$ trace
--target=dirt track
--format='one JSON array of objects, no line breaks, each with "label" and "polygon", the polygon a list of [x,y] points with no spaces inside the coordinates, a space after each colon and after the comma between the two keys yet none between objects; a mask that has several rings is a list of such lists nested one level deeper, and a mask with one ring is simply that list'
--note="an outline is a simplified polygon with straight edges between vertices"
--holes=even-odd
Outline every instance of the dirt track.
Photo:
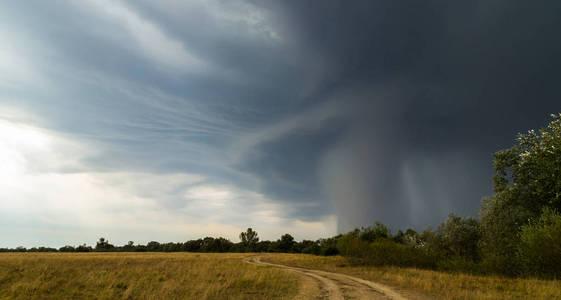
[{"label": "dirt track", "polygon": [[407,299],[402,295],[385,285],[343,274],[293,267],[265,262],[261,261],[261,256],[255,256],[244,259],[246,262],[258,265],[278,267],[290,270],[301,275],[310,277],[316,280],[320,287],[318,295],[311,295],[305,291],[301,291],[301,298],[315,297],[317,299],[330,299],[334,300],[351,299],[390,299],[403,300]]}]

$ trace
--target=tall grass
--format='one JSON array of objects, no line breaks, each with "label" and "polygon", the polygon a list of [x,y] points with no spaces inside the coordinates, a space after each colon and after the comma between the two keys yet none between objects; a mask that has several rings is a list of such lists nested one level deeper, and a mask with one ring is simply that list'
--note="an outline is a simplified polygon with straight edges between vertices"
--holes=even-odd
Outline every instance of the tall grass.
[{"label": "tall grass", "polygon": [[0,254],[0,299],[181,299],[291,299],[298,290],[298,277],[285,270],[274,268],[265,268],[244,263],[243,258],[248,254],[207,254],[185,253],[8,253]]},{"label": "tall grass", "polygon": [[392,266],[373,266],[355,265],[353,261],[340,256],[325,257],[301,254],[270,254],[263,260],[288,265],[343,273],[369,280],[380,282],[400,289],[418,292],[428,295],[428,298],[441,299],[561,299],[561,280],[548,280],[513,278],[507,278],[495,276],[481,276],[459,273],[451,273],[411,268],[403,268]]}]

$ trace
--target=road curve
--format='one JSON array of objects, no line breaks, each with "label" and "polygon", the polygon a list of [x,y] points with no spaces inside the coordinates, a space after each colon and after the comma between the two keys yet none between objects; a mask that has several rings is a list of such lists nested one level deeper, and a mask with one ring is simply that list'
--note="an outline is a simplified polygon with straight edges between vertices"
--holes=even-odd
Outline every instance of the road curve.
[{"label": "road curve", "polygon": [[244,259],[245,262],[257,265],[270,266],[287,269],[299,274],[311,277],[317,281],[324,292],[320,299],[342,300],[346,298],[357,299],[385,299],[406,300],[407,298],[385,285],[344,274],[288,266],[261,261],[262,256],[254,256]]}]

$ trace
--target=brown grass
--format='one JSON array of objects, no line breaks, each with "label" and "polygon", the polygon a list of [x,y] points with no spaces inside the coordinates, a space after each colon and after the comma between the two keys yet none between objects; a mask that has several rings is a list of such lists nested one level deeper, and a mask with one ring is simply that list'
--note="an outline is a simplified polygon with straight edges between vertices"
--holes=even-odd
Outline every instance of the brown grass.
[{"label": "brown grass", "polygon": [[[317,289],[317,285],[283,269],[251,265],[243,262],[243,258],[253,254],[146,253],[0,253],[0,299],[287,299],[307,299],[303,291]],[[409,268],[354,266],[343,257],[324,257],[296,254],[267,254],[264,260],[282,264],[343,273],[383,283],[402,291],[412,291],[440,299],[561,299],[561,281],[551,281],[532,279],[512,279],[493,276],[477,276],[465,274],[454,274]]]},{"label": "brown grass", "polygon": [[340,256],[326,257],[298,254],[269,254],[263,260],[276,263],[293,266],[343,273],[369,280],[380,282],[401,290],[411,290],[425,294],[432,298],[441,299],[561,299],[561,280],[552,281],[533,279],[516,279],[493,276],[478,276],[466,274],[455,274],[410,268],[353,266],[348,260]]},{"label": "brown grass", "polygon": [[185,253],[73,253],[69,254],[59,253],[2,253],[0,257],[0,299],[292,299],[298,291],[299,278],[286,270],[250,265],[242,261],[248,254],[207,254]]}]

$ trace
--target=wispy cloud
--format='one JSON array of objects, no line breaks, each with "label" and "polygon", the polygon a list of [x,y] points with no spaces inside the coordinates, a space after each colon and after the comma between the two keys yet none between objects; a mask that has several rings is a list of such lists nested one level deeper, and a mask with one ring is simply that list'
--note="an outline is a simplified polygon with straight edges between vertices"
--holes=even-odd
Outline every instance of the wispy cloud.
[{"label": "wispy cloud", "polygon": [[188,51],[184,44],[179,40],[175,39],[164,33],[158,25],[140,16],[134,11],[129,8],[124,2],[110,1],[87,1],[82,4],[86,4],[96,12],[106,18],[115,20],[124,27],[138,44],[140,48],[148,58],[160,63],[164,64],[166,68],[179,68],[185,71],[194,72],[199,72],[205,69],[205,63]]}]

